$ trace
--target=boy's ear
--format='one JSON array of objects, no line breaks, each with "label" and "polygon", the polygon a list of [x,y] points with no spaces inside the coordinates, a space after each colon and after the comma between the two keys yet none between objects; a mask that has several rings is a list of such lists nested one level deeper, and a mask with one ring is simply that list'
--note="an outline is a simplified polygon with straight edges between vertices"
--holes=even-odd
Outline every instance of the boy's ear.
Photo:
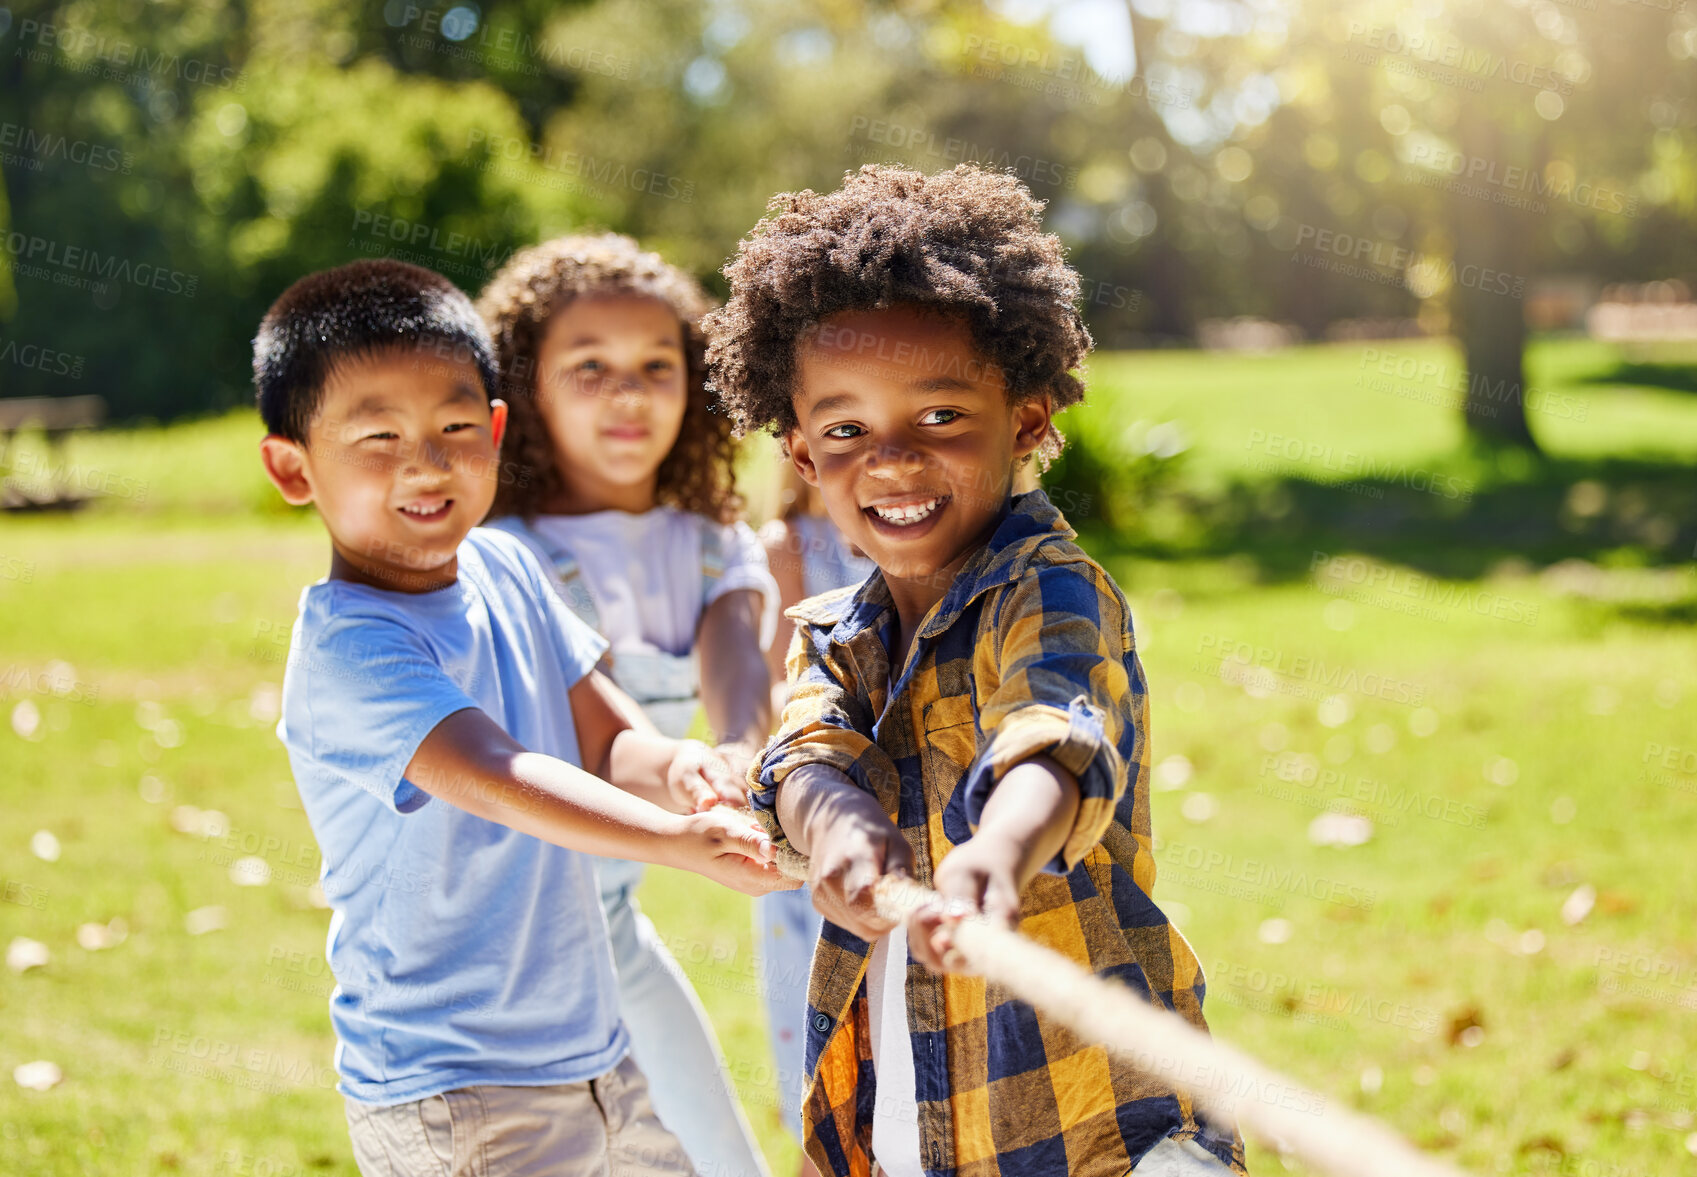
[{"label": "boy's ear", "polygon": [[508,421],[508,405],[500,399],[492,399],[490,403],[491,415],[491,435],[493,447],[499,454]]},{"label": "boy's ear", "polygon": [[1047,393],[1015,405],[1013,410],[1015,433],[1013,450],[1015,457],[1022,459],[1035,452],[1050,432],[1052,415],[1051,401]]},{"label": "boy's ear", "polygon": [[791,429],[785,435],[784,444],[791,462],[801,477],[808,485],[817,488],[819,484],[817,471],[809,451],[807,442],[799,429]]},{"label": "boy's ear", "polygon": [[297,443],[279,435],[271,434],[263,439],[260,446],[262,462],[269,480],[275,485],[286,502],[295,506],[305,505],[313,500],[313,490],[305,469],[306,459],[304,448]]}]

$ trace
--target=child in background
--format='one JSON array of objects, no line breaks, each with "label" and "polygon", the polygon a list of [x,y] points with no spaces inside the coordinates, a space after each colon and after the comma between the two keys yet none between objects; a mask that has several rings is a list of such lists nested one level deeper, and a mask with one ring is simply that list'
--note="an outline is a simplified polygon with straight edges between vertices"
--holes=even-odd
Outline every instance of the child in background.
[{"label": "child in background", "polygon": [[590,855],[619,855],[692,869],[753,894],[780,885],[754,824],[715,804],[742,791],[700,743],[663,738],[628,721],[633,705],[595,666],[605,644],[556,600],[531,553],[510,536],[474,527],[492,503],[504,417],[490,341],[468,298],[440,275],[401,262],[363,261],[300,279],[271,306],[254,341],[254,377],[263,421],[262,464],[286,502],[314,505],[332,541],[327,578],[303,590],[284,679],[279,730],[324,861],[321,882],[333,911],[325,954],[338,982],[329,1003],[354,1158],[365,1177],[431,1172],[531,1177],[692,1173],[679,1142],[657,1119],[629,1050]]},{"label": "child in background", "polygon": [[[826,514],[817,489],[805,482],[787,459],[782,466],[779,515],[761,528],[759,534],[780,593],[781,609],[775,638],[767,649],[767,665],[772,678],[772,714],[781,715],[788,691],[783,660],[794,632],[794,623],[785,613],[805,599],[861,582],[876,569],[871,560],[848,544]],[[803,1138],[801,1112],[807,984],[814,946],[819,938],[821,916],[813,909],[811,892],[805,887],[761,897],[755,904],[756,931],[760,952],[762,989],[767,1006],[772,1047],[776,1061],[782,1118],[799,1140]],[[803,1155],[800,1177],[817,1177],[817,1168]]]},{"label": "child in background", "polygon": [[[1146,687],[1125,598],[1040,489],[1014,496],[1015,470],[1060,448],[1050,417],[1083,397],[1077,375],[1091,343],[1076,309],[1080,285],[1029,193],[1013,176],[964,165],[934,176],[869,164],[832,194],[781,194],[726,268],[732,298],[709,318],[711,381],[742,428],[771,428],[844,536],[879,566],[863,584],[803,602],[788,659],[789,701],[754,775],[753,803],[774,836],[810,858],[810,886],[825,924],[812,961],[807,1027],[806,1151],[822,1171],[845,1177],[878,1167],[891,1177],[950,1174],[1098,1177],[1242,1172],[1242,1145],[1231,1129],[1200,1118],[1187,1098],[980,978],[953,973],[952,933],[962,913],[981,912],[1204,1026],[1200,962],[1153,900]],[[894,927],[875,912],[873,886],[882,874],[909,874],[942,898]]]},{"label": "child in background", "polygon": [[[710,304],[695,280],[625,236],[566,236],[517,253],[491,281],[478,304],[490,327],[511,409],[503,455],[510,473],[497,494],[491,525],[521,538],[552,569],[554,590],[610,643],[610,673],[664,735],[683,736],[703,703],[718,755],[744,770],[770,731],[770,681],[762,651],[776,621],[778,595],[758,539],[737,517],[730,421],[712,411],[703,384],[703,344],[698,324]],[[644,870],[638,862],[602,861],[597,867],[633,1053],[650,1079],[654,1107],[703,1172],[718,1177],[763,1177],[766,1171],[704,1008],[634,896]]]}]

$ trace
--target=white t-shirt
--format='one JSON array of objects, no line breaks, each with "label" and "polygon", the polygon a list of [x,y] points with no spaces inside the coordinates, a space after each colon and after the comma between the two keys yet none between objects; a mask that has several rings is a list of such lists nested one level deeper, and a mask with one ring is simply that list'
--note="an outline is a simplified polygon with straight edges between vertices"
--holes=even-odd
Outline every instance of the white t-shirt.
[{"label": "white t-shirt", "polygon": [[876,1077],[871,1150],[886,1177],[925,1177],[920,1157],[915,1070],[907,1014],[905,987],[908,957],[905,925],[899,925],[875,943],[868,964],[867,991],[872,1057]]},{"label": "white t-shirt", "polygon": [[[699,619],[713,601],[732,591],[752,589],[763,595],[759,642],[763,650],[770,644],[776,625],[779,597],[763,548],[747,523],[719,524],[699,515],[663,505],[642,513],[609,510],[577,515],[538,515],[531,525],[548,544],[570,551],[599,613],[600,631],[615,655],[630,650],[659,651],[674,655],[685,655],[694,647]],[[703,594],[702,535],[711,528],[719,533],[724,572]]]}]

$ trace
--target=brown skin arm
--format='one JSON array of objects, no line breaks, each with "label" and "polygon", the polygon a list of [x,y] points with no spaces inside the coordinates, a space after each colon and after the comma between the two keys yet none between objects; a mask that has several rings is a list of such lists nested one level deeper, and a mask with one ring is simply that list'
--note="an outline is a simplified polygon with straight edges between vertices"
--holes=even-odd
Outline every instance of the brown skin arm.
[{"label": "brown skin arm", "polygon": [[872,889],[881,875],[892,873],[911,874],[912,854],[905,838],[880,807],[876,799],[837,770],[821,764],[805,764],[793,770],[778,788],[776,810],[779,822],[794,849],[810,858],[809,880],[815,908],[831,922],[870,942],[885,934],[894,926],[876,914]]},{"label": "brown skin arm", "polygon": [[805,593],[803,559],[793,542],[794,534],[789,525],[775,520],[762,529],[761,536],[771,572],[778,586],[780,595],[780,612],[773,640],[765,655],[771,686],[773,717],[780,716],[788,693],[785,659],[795,631],[795,622],[782,614],[801,601]]},{"label": "brown skin arm", "polygon": [[934,884],[940,899],[914,913],[909,919],[909,947],[913,958],[935,972],[961,971],[963,963],[952,949],[952,931],[961,918],[975,913],[1012,930],[1020,919],[1020,895],[1041,868],[1060,853],[1074,825],[1080,801],[1076,777],[1047,756],[1038,756],[1011,767],[991,793],[974,836],[947,854],[935,873]]},{"label": "brown skin arm", "polygon": [[[771,865],[770,843],[754,823],[722,807],[699,813],[683,813],[705,785],[692,779],[684,742],[666,740],[627,727],[610,692],[618,689],[591,673],[570,691],[583,761],[613,778],[623,789],[579,767],[523,748],[484,712],[470,707],[444,718],[423,741],[406,770],[406,778],[434,797],[472,814],[566,848],[692,870],[748,894],[761,894],[787,886]],[[664,799],[673,812],[654,803]]]},{"label": "brown skin arm", "polygon": [[715,750],[728,761],[738,780],[734,792],[722,797],[730,804],[747,805],[746,792],[742,784],[751,759],[765,743],[772,721],[770,673],[759,645],[762,595],[753,589],[728,592],[711,603],[702,616],[697,637],[703,703],[710,729],[719,743]]},{"label": "brown skin arm", "polygon": [[[911,915],[909,945],[914,958],[934,971],[944,972],[946,959],[959,966],[952,954],[951,931],[963,916],[979,912],[1009,928],[1018,927],[1021,892],[1042,867],[1060,853],[1076,819],[1080,795],[1074,776],[1047,757],[1039,756],[1010,768],[987,801],[976,835],[947,854],[933,879],[940,900]],[[912,854],[905,838],[870,795],[837,770],[821,764],[807,764],[792,771],[777,791],[776,814],[794,849],[810,858],[809,879],[816,909],[835,924],[870,942],[887,933],[894,925],[876,914],[873,893],[877,880],[885,874],[912,874]]]}]

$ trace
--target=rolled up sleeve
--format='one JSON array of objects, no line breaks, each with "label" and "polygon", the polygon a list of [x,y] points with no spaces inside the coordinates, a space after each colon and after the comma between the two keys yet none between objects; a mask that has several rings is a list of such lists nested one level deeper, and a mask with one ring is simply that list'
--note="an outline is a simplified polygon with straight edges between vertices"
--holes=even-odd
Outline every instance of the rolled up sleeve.
[{"label": "rolled up sleeve", "polygon": [[1129,764],[1142,775],[1147,710],[1145,682],[1131,645],[1124,602],[1104,572],[1090,563],[1042,565],[1007,591],[994,630],[994,648],[980,651],[980,658],[994,660],[979,677],[997,683],[981,705],[980,724],[988,740],[967,775],[965,805],[968,824],[975,832],[990,795],[1013,766],[1046,755],[1076,778],[1080,798],[1076,817],[1058,857],[1043,868],[1052,873],[1068,872],[1102,839],[1130,782]]},{"label": "rolled up sleeve", "polygon": [[870,737],[873,721],[869,706],[844,670],[830,659],[828,635],[799,620],[786,661],[791,690],[777,733],[751,765],[748,782],[753,810],[779,848],[789,848],[789,839],[776,820],[777,794],[788,774],[805,764],[822,764],[843,773],[859,787],[879,798],[891,812],[898,778],[892,761]]}]

